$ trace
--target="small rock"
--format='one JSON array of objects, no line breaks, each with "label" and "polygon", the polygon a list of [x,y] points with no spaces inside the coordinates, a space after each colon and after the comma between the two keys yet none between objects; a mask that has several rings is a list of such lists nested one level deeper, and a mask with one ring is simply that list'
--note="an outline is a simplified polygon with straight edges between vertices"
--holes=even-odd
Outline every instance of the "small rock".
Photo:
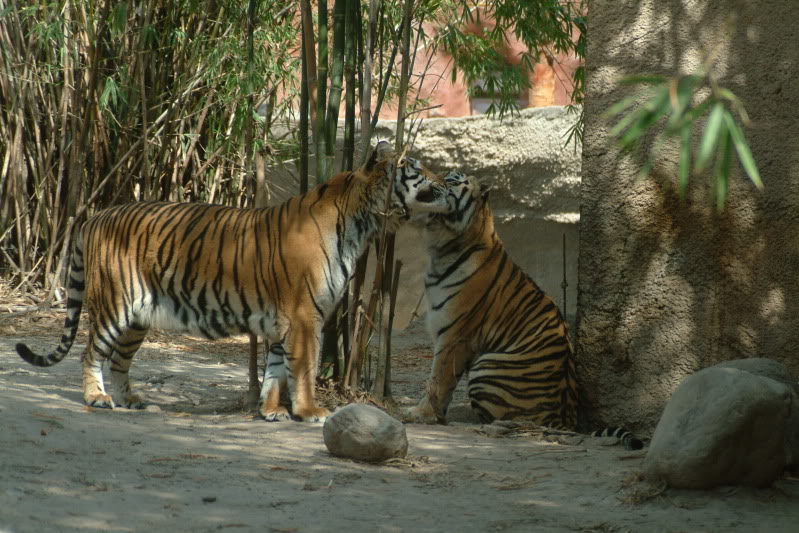
[{"label": "small rock", "polygon": [[407,454],[408,444],[405,426],[400,422],[376,407],[363,404],[350,404],[334,412],[325,422],[323,428],[324,442],[331,454],[367,462],[380,462],[394,457],[404,458]]},{"label": "small rock", "polygon": [[494,425],[512,429],[521,427],[522,425],[520,422],[511,420],[494,420],[491,425]]},{"label": "small rock", "polygon": [[145,407],[145,411],[150,412],[160,412],[162,411],[159,405],[152,405],[148,405]]},{"label": "small rock", "polygon": [[675,488],[701,489],[728,484],[767,487],[781,475],[786,464],[785,441],[786,422],[791,414],[793,391],[781,382],[727,365],[706,368],[686,378],[674,392],[656,428],[645,460],[644,469],[647,478],[653,480],[662,479]]},{"label": "small rock", "polygon": [[499,437],[504,435],[510,432],[511,430],[510,428],[499,425],[492,424],[488,425],[482,425],[481,430],[486,436],[493,437]]}]

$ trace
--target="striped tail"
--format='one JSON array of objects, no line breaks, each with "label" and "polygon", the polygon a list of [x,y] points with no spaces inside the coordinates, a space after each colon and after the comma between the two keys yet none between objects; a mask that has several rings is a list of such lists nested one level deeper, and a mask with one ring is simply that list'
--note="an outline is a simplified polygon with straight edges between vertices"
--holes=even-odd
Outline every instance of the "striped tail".
[{"label": "striped tail", "polygon": [[643,442],[624,428],[620,427],[609,427],[602,430],[595,431],[589,435],[595,437],[614,437],[618,438],[626,450],[641,450],[644,446]]},{"label": "striped tail", "polygon": [[59,346],[52,352],[45,356],[39,355],[30,350],[26,344],[20,343],[16,344],[16,350],[22,359],[35,366],[48,367],[59,363],[68,353],[76,337],[84,297],[85,279],[83,253],[82,233],[78,231],[72,256],[68,289],[67,308],[67,314],[64,325],[64,331]]}]

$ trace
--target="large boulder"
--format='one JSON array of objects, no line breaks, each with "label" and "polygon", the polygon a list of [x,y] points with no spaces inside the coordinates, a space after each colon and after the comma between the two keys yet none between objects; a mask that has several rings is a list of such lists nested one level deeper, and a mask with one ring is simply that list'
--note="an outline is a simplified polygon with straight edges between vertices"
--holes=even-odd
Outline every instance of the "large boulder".
[{"label": "large boulder", "polygon": [[749,358],[729,361],[721,363],[717,366],[723,368],[735,368],[778,381],[791,389],[794,395],[791,413],[786,423],[785,436],[786,465],[794,469],[799,468],[799,383],[783,364],[771,359],[763,358]]},{"label": "large boulder", "polygon": [[405,428],[402,423],[379,409],[365,404],[350,404],[334,412],[324,423],[323,434],[325,444],[331,454],[367,462],[380,462],[394,457],[403,458],[407,455],[408,443]]},{"label": "large boulder", "polygon": [[768,486],[781,475],[786,465],[786,427],[797,399],[792,386],[769,376],[774,369],[769,363],[750,363],[731,364],[727,363],[702,370],[686,378],[674,392],[655,430],[643,468],[648,479],[666,481],[671,487],[699,489],[729,484],[755,486]]}]

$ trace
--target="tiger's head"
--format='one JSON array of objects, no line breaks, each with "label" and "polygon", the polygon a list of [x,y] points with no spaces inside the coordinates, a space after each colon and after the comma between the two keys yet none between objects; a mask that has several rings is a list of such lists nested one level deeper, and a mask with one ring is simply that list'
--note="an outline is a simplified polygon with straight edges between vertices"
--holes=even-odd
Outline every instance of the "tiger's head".
[{"label": "tiger's head", "polygon": [[427,230],[442,230],[456,234],[464,233],[480,219],[492,218],[488,204],[489,193],[492,187],[492,183],[455,171],[450,171],[441,178],[447,190],[447,210],[443,213],[438,212],[421,214],[414,219],[423,222]]},{"label": "tiger's head", "polygon": [[364,169],[367,174],[384,169],[389,175],[393,174],[391,202],[392,208],[398,212],[403,220],[429,213],[445,213],[449,211],[449,201],[447,197],[447,190],[442,179],[424,166],[420,161],[410,157],[404,157],[397,160],[395,153],[387,141],[379,141],[366,164]]}]

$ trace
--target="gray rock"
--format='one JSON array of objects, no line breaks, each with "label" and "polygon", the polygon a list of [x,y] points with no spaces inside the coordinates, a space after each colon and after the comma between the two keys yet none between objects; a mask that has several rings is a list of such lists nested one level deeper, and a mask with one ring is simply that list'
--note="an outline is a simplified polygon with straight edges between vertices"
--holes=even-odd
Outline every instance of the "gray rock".
[{"label": "gray rock", "polygon": [[786,464],[785,443],[785,427],[791,412],[793,391],[781,382],[736,368],[716,366],[701,370],[685,379],[674,392],[656,428],[644,464],[645,475],[652,480],[664,479],[671,487],[699,489],[729,484],[755,486],[768,486],[781,475]]},{"label": "gray rock", "polygon": [[407,455],[408,443],[405,428],[402,423],[375,407],[363,404],[351,404],[335,411],[325,422],[323,428],[324,442],[331,454],[368,462],[379,462],[396,457],[403,458]]},{"label": "gray rock", "polygon": [[793,393],[792,411],[786,423],[785,442],[786,464],[794,470],[799,469],[799,383],[783,364],[771,359],[763,358],[748,358],[725,362],[715,366],[725,368],[735,368],[778,381],[791,389]]}]

